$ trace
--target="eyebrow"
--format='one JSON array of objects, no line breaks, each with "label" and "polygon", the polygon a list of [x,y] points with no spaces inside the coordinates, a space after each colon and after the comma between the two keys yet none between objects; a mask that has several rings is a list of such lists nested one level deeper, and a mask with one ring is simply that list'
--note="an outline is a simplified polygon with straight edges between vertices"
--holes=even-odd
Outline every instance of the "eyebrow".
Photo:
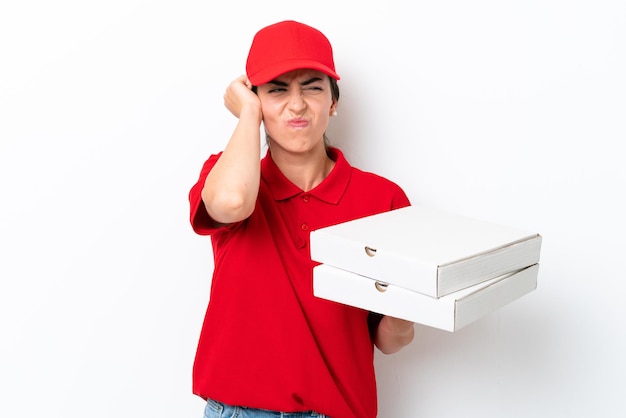
[{"label": "eyebrow", "polygon": [[[319,77],[315,77],[301,83],[301,85],[305,86],[311,84],[315,82],[321,81],[323,80]],[[288,86],[288,83],[274,79],[274,80],[269,81],[268,84],[273,84],[279,86],[285,87]]]}]

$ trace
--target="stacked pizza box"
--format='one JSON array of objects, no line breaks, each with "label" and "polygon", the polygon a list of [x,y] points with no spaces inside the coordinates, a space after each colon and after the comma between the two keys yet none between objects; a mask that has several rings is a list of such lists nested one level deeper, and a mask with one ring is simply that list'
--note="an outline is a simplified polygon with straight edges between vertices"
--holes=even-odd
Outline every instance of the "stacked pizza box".
[{"label": "stacked pizza box", "polygon": [[536,289],[542,238],[540,234],[521,230],[513,227],[463,216],[426,206],[411,206],[311,231],[311,258],[320,264],[313,269],[314,294],[318,297],[453,332]]}]

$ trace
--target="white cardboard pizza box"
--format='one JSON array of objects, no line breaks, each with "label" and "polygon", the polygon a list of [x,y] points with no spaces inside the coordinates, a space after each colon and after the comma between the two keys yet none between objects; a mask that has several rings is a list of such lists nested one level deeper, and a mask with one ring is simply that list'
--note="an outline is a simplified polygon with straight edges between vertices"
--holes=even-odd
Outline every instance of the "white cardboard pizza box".
[{"label": "white cardboard pizza box", "polygon": [[311,258],[315,261],[388,283],[433,297],[440,297],[493,278],[539,263],[542,238],[539,234],[500,224],[471,218],[425,206],[410,206],[311,231],[310,239]]},{"label": "white cardboard pizza box", "polygon": [[327,265],[322,264],[313,268],[314,296],[387,315],[451,332],[455,331],[506,305],[537,288],[538,264],[494,278],[439,298],[435,298],[391,284],[385,283]]}]

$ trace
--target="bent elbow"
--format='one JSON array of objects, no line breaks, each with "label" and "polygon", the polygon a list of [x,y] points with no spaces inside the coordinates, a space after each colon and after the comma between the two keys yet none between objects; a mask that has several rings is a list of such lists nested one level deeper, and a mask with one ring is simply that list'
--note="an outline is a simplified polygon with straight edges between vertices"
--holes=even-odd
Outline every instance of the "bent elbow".
[{"label": "bent elbow", "polygon": [[410,336],[406,336],[398,339],[392,344],[390,344],[382,349],[380,350],[385,354],[392,354],[396,353],[400,351],[405,347],[409,345],[414,339],[414,335],[412,333]]},{"label": "bent elbow", "polygon": [[384,354],[394,354],[413,342],[415,336],[414,323],[400,319],[388,317],[383,317],[384,323],[379,324],[375,340],[375,344],[380,351]]},{"label": "bent elbow", "polygon": [[254,209],[254,202],[248,202],[241,194],[233,193],[223,193],[218,195],[208,196],[203,195],[203,201],[208,214],[215,222],[227,224],[241,221],[249,217],[252,213]]}]

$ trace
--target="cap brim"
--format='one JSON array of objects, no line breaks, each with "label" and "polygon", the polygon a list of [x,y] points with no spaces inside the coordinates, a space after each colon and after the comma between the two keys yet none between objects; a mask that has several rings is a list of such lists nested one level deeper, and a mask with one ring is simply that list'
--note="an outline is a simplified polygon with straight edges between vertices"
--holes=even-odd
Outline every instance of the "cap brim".
[{"label": "cap brim", "polygon": [[253,74],[246,74],[253,85],[258,86],[266,83],[280,76],[281,75],[294,70],[305,69],[311,69],[319,71],[337,80],[341,79],[338,74],[330,68],[318,62],[309,60],[290,60],[292,61],[285,62],[272,66],[267,66]]}]

